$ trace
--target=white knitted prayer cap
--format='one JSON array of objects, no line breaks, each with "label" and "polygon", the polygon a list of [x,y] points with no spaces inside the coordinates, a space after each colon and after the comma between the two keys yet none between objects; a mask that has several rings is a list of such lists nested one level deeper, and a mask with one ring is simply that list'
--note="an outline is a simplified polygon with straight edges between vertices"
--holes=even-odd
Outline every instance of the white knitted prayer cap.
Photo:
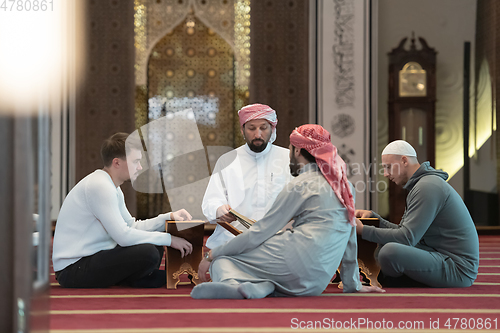
[{"label": "white knitted prayer cap", "polygon": [[417,154],[414,148],[407,142],[403,140],[397,140],[388,144],[383,150],[381,155],[398,155],[412,157],[417,157]]}]

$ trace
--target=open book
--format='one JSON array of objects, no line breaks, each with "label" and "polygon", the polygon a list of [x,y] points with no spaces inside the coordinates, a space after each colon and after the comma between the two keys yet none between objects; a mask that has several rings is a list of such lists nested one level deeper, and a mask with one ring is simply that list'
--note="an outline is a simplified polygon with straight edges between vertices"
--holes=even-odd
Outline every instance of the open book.
[{"label": "open book", "polygon": [[[248,229],[249,228],[253,225],[256,221],[245,216],[231,209],[229,213],[233,215],[241,225]],[[230,223],[222,221],[217,222],[217,223],[230,232],[236,236],[243,232],[241,231],[235,227]]]}]

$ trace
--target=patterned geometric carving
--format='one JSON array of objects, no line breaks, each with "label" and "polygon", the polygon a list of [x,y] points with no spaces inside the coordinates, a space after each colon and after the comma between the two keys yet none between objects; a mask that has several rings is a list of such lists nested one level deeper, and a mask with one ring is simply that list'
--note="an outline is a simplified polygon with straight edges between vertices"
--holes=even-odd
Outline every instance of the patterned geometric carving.
[{"label": "patterned geometric carving", "polygon": [[[250,0],[214,1],[195,0],[181,1],[161,1],[135,0],[136,90],[136,123],[138,127],[161,117],[189,108],[193,110],[204,146],[224,146],[234,147],[242,143],[236,111],[248,103],[248,84],[250,77],[250,45],[249,41],[250,27]],[[144,205],[146,196],[139,195],[139,209],[142,214],[150,216],[169,209],[167,198],[162,195],[150,195],[146,209]],[[186,181],[197,178],[185,168],[176,172],[175,177]],[[190,165],[206,168],[208,162],[195,159]],[[185,200],[196,202],[195,194]],[[166,174],[165,179],[174,176]]]},{"label": "patterned geometric carving", "polygon": [[[173,128],[175,133],[186,135],[186,138],[170,146],[168,138],[163,138],[156,146],[165,151],[167,162],[170,156],[179,156],[184,154],[175,151],[180,145],[184,146],[190,142],[190,137],[201,139],[198,149],[202,149],[200,156],[187,156],[188,160],[182,163],[183,167],[168,168],[163,170],[165,178],[175,180],[179,186],[175,186],[167,181],[165,187],[180,187],[179,183],[185,185],[200,180],[194,176],[204,175],[203,179],[209,176],[203,146],[233,146],[234,142],[233,124],[234,78],[234,56],[230,45],[193,15],[189,13],[185,20],[159,41],[152,50],[148,68],[148,84],[149,110],[148,117],[150,122],[161,117],[172,118],[183,110],[192,109],[195,125],[192,133],[180,128]],[[187,187],[183,187],[185,205],[192,215],[200,210],[202,194],[194,186],[191,193]],[[163,212],[176,208],[172,200],[178,200],[173,195],[169,198],[171,207],[167,206],[166,197],[163,203]],[[166,133],[172,135],[172,140],[176,140],[173,133]],[[152,135],[148,135],[144,140],[149,140]],[[195,218],[204,218],[198,214]]]},{"label": "patterned geometric carving", "polygon": [[[160,39],[169,33],[185,19],[187,15],[195,13],[198,19],[224,39],[233,49],[234,45],[234,5],[233,1],[180,0],[135,0],[136,52],[136,84],[141,85],[146,83],[147,77],[146,69],[148,59],[152,50]],[[192,30],[188,26],[186,34],[190,34]]]},{"label": "patterned geometric carving", "polygon": [[335,41],[333,48],[335,68],[334,81],[335,79],[335,100],[337,108],[342,108],[348,106],[353,106],[355,97],[354,92],[354,88],[355,84],[354,79],[354,3],[351,1],[335,0],[335,20],[336,24],[334,33]]},{"label": "patterned geometric carving", "polygon": [[[149,109],[149,119],[154,120],[169,113],[189,108],[193,109],[204,146],[211,145],[233,146],[234,135],[232,130],[224,130],[232,127],[234,93],[233,88],[234,75],[233,68],[234,59],[231,47],[220,36],[211,33],[208,27],[195,17],[191,16],[174,29],[172,34],[166,35],[153,49],[148,68],[148,98],[163,96],[167,98],[163,109],[153,115],[151,102]],[[218,132],[216,140],[209,140],[208,134]],[[175,49],[174,54],[168,55],[164,50]],[[187,33],[188,25],[195,31],[191,34]],[[186,53],[193,55],[186,57]]]}]

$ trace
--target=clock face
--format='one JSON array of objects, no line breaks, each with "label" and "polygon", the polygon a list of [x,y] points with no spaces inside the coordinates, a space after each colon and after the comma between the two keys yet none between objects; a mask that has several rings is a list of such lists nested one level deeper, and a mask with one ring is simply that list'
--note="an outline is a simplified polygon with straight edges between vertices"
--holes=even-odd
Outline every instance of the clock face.
[{"label": "clock face", "polygon": [[426,82],[426,72],[418,63],[414,62],[408,62],[399,73],[399,97],[424,97],[427,95]]}]

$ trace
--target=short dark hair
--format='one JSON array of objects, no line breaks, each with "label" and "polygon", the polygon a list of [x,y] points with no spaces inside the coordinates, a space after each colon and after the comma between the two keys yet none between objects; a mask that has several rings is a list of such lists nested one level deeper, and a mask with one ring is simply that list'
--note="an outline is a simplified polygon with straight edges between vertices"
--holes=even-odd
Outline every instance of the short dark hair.
[{"label": "short dark hair", "polygon": [[308,162],[312,163],[316,163],[316,161],[315,157],[310,154],[306,149],[302,148],[301,147],[300,153]]},{"label": "short dark hair", "polygon": [[[316,163],[316,161],[315,157],[310,154],[306,149],[302,148],[300,150],[300,154],[310,163]],[[296,147],[292,145],[292,150],[296,148]]]},{"label": "short dark hair", "polygon": [[129,150],[132,148],[141,150],[142,144],[138,135],[131,135],[121,132],[119,132],[114,134],[110,137],[104,141],[101,147],[101,156],[104,166],[107,167],[111,165],[114,158],[126,159],[126,153],[131,151]]}]

